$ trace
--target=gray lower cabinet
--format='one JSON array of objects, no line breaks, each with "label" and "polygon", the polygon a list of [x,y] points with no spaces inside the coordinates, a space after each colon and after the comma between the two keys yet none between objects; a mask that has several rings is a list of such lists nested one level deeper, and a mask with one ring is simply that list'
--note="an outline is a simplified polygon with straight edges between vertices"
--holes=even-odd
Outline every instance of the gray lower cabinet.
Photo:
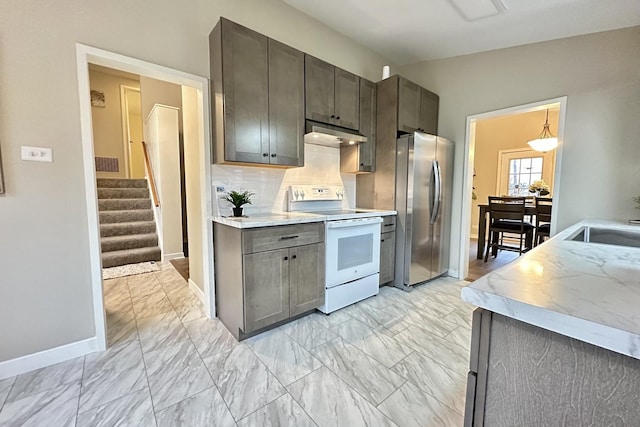
[{"label": "gray lower cabinet", "polygon": [[304,53],[231,21],[222,18],[209,36],[211,77],[211,90],[214,148],[213,158],[216,163],[237,162],[241,163],[286,166],[302,166],[304,162]]},{"label": "gray lower cabinet", "polygon": [[395,272],[395,240],[396,216],[394,215],[383,217],[383,221],[381,224],[380,251],[380,265],[379,284],[382,285],[386,284],[394,280]]},{"label": "gray lower cabinet", "polygon": [[359,128],[360,113],[359,108],[360,77],[332,65],[309,55],[305,55],[306,118],[311,120],[356,130]]},{"label": "gray lower cabinet", "polygon": [[465,408],[465,426],[597,426],[638,426],[640,418],[640,360],[617,353],[486,310],[476,309],[473,318],[471,352]]},{"label": "gray lower cabinet", "polygon": [[241,229],[214,223],[214,235],[217,315],[235,337],[240,340],[273,325],[314,309],[324,303],[324,223],[320,223]]}]

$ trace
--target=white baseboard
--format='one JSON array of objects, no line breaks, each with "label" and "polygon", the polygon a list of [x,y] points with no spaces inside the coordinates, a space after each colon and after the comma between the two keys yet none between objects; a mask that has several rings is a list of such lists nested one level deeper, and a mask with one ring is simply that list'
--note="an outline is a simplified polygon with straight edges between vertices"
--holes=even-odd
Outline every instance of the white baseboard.
[{"label": "white baseboard", "polygon": [[189,286],[191,290],[201,302],[205,308],[207,307],[205,294],[204,293],[195,282],[194,283],[190,277],[188,281]]},{"label": "white baseboard", "polygon": [[454,269],[449,269],[448,272],[448,276],[454,278],[460,279],[460,280],[464,279],[465,278],[460,278],[458,270]]},{"label": "white baseboard", "polygon": [[178,252],[180,253],[163,254],[162,257],[163,262],[168,262],[173,259],[177,259],[184,258],[184,253],[182,252]]},{"label": "white baseboard", "polygon": [[98,344],[96,336],[88,339],[83,340],[46,350],[5,361],[0,362],[0,380],[48,366],[98,351]]}]

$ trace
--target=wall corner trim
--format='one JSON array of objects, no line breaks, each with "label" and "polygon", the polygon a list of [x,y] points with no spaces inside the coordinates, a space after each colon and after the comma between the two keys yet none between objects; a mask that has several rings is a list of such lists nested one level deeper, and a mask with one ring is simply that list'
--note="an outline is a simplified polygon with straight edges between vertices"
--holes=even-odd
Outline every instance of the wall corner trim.
[{"label": "wall corner trim", "polygon": [[190,278],[188,280],[189,287],[194,294],[200,300],[204,307],[207,307],[206,301],[206,297],[204,293],[196,283]]},{"label": "wall corner trim", "polygon": [[91,353],[95,352],[99,350],[97,337],[93,337],[46,350],[1,362],[0,363],[0,380],[45,367]]}]

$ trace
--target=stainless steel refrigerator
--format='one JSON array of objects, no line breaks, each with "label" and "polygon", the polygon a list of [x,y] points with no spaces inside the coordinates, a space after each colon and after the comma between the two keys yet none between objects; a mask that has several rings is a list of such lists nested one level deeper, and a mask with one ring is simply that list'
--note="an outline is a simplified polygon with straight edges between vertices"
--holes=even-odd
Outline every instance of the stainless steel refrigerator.
[{"label": "stainless steel refrigerator", "polygon": [[427,281],[447,273],[449,266],[451,219],[451,209],[454,151],[454,143],[438,136],[416,132],[397,139],[396,160],[395,203],[397,213],[395,286],[400,287],[410,286]]}]

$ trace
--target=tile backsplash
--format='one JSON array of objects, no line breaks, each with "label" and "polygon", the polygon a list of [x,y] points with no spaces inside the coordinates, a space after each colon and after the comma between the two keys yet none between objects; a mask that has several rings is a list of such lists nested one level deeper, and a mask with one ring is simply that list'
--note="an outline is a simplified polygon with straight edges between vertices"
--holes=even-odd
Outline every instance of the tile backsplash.
[{"label": "tile backsplash", "polygon": [[[356,179],[354,174],[340,174],[340,149],[310,144],[305,144],[305,166],[300,168],[283,169],[212,164],[212,176],[213,194],[216,194],[216,187],[224,187],[225,191],[243,191],[248,190],[255,193],[252,204],[244,206],[245,214],[249,215],[260,212],[287,211],[288,207],[287,193],[289,186],[303,184],[343,185],[345,189],[345,198],[343,202],[343,208],[355,208],[355,201]],[[218,206],[214,205],[213,209],[214,215],[219,207],[221,216],[231,215],[231,206],[227,201],[218,200]]]}]

